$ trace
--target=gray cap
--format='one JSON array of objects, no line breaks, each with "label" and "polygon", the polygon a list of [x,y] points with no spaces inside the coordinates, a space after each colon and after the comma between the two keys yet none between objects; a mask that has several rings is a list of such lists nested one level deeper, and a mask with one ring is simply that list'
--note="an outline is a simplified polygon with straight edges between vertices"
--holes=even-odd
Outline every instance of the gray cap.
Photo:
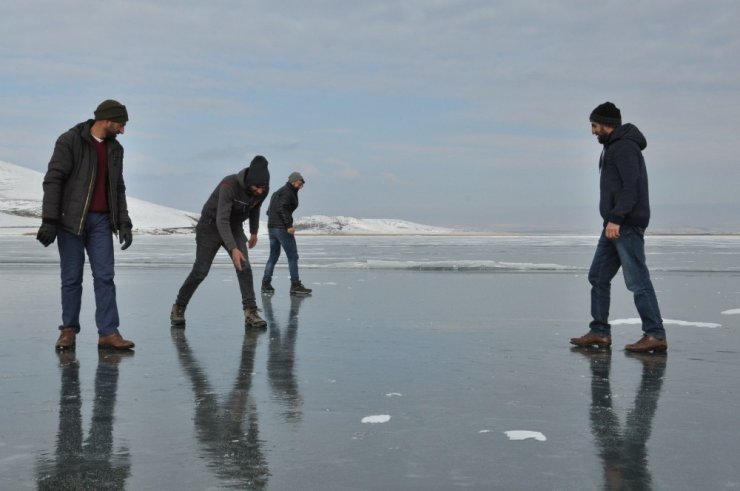
[{"label": "gray cap", "polygon": [[305,180],[302,175],[298,172],[293,172],[289,175],[288,180],[288,182],[292,184],[293,182],[301,180],[305,184]]}]

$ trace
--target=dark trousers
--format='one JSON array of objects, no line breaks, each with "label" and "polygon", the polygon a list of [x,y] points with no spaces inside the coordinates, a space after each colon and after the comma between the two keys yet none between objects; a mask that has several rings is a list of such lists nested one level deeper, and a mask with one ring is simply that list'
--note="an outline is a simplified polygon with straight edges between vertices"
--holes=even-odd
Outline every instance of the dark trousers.
[{"label": "dark trousers", "polygon": [[641,318],[643,333],[663,340],[666,336],[654,288],[652,284],[644,253],[644,230],[638,227],[623,225],[620,229],[620,238],[613,240],[608,240],[602,231],[589,273],[589,280],[592,286],[591,293],[591,310],[593,320],[590,325],[591,331],[599,335],[610,335],[610,325],[608,321],[610,306],[611,281],[621,267],[627,288],[633,293],[635,305]]},{"label": "dark trousers", "polygon": [[107,213],[89,213],[86,218],[85,226],[81,235],[77,235],[60,227],[57,239],[60,258],[62,311],[62,325],[58,328],[73,327],[78,333],[80,329],[80,315],[83,285],[83,277],[86,251],[89,259],[92,272],[96,306],[95,319],[99,335],[107,335],[117,331],[119,321],[114,280],[114,256],[111,224]]},{"label": "dark trousers", "polygon": [[[226,247],[222,240],[215,224],[198,224],[196,228],[196,258],[192,269],[179,291],[176,301],[176,305],[187,306],[195,291],[208,274],[213,261],[218,251],[222,246],[226,251]],[[239,250],[243,253],[246,260],[242,267],[242,271],[238,271],[235,267],[242,298],[242,304],[244,309],[257,307],[253,284],[253,276],[251,266],[249,262],[247,248],[247,239],[242,229],[232,230]],[[226,252],[231,257],[230,250]]]}]

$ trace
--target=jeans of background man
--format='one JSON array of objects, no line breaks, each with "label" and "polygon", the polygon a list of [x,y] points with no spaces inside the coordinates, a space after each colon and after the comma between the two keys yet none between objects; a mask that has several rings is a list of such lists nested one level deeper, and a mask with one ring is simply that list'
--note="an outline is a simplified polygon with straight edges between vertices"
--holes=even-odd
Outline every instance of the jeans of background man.
[{"label": "jeans of background man", "polygon": [[263,282],[268,282],[272,280],[274,268],[279,258],[282,247],[285,251],[287,257],[291,281],[295,283],[300,281],[298,269],[298,254],[296,241],[294,235],[287,232],[287,229],[281,228],[269,228],[270,254],[265,266]]},{"label": "jeans of background man", "polygon": [[609,336],[611,327],[608,321],[610,306],[611,281],[621,267],[627,289],[633,293],[635,304],[642,322],[642,328],[645,334],[660,339],[665,339],[665,332],[655,292],[646,263],[644,249],[644,229],[633,226],[621,225],[619,239],[609,240],[602,231],[589,273],[589,281],[592,285],[591,294],[591,310],[593,321],[589,324],[592,333],[602,336]]},{"label": "jeans of background man", "polygon": [[89,259],[92,272],[96,307],[95,319],[99,335],[104,336],[114,333],[119,326],[119,321],[114,280],[114,256],[111,223],[107,213],[88,213],[82,235],[78,236],[60,227],[57,239],[60,258],[62,307],[62,325],[58,328],[72,327],[79,333],[83,277],[86,251]]},{"label": "jeans of background man", "polygon": [[[179,291],[176,301],[176,305],[187,306],[196,289],[208,274],[218,250],[223,247],[226,251],[226,247],[221,238],[215,223],[203,224],[199,223],[196,227],[196,258],[192,269]],[[243,254],[246,260],[242,267],[242,272],[235,269],[242,298],[243,309],[257,308],[253,284],[252,268],[249,262],[247,248],[247,240],[243,228],[231,229],[238,248]],[[226,252],[231,259],[230,250]]]}]

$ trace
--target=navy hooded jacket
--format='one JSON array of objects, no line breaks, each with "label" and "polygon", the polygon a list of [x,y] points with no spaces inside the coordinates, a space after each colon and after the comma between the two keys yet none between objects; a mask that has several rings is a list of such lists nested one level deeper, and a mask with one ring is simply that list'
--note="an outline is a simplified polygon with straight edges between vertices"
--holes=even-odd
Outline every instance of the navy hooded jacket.
[{"label": "navy hooded jacket", "polygon": [[615,129],[609,136],[604,146],[600,161],[600,212],[605,225],[610,222],[622,225],[628,225],[647,228],[650,218],[650,212],[648,186],[648,179],[645,162],[642,152],[647,146],[645,137],[636,126],[628,123]]}]

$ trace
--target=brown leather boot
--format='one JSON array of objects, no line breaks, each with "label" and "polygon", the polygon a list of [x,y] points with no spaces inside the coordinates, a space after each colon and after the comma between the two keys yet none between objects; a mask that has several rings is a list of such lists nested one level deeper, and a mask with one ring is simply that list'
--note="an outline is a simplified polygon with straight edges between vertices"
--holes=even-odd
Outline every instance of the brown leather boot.
[{"label": "brown leather boot", "polygon": [[667,341],[664,339],[658,339],[654,337],[646,335],[644,335],[641,339],[635,343],[626,345],[624,349],[629,352],[637,353],[658,352],[665,352],[667,349]]},{"label": "brown leather boot", "polygon": [[588,333],[578,338],[571,338],[570,341],[571,344],[581,347],[587,347],[596,346],[600,348],[607,348],[611,346],[612,342],[610,336],[600,336],[592,333]]},{"label": "brown leather boot", "polygon": [[104,336],[99,336],[98,347],[100,349],[109,349],[126,350],[134,348],[135,344],[131,341],[124,339],[118,331],[115,331],[114,333]]},{"label": "brown leather boot", "polygon": [[60,335],[55,345],[55,349],[58,351],[71,350],[75,350],[76,340],[76,330],[72,327],[66,327],[60,330]]}]

